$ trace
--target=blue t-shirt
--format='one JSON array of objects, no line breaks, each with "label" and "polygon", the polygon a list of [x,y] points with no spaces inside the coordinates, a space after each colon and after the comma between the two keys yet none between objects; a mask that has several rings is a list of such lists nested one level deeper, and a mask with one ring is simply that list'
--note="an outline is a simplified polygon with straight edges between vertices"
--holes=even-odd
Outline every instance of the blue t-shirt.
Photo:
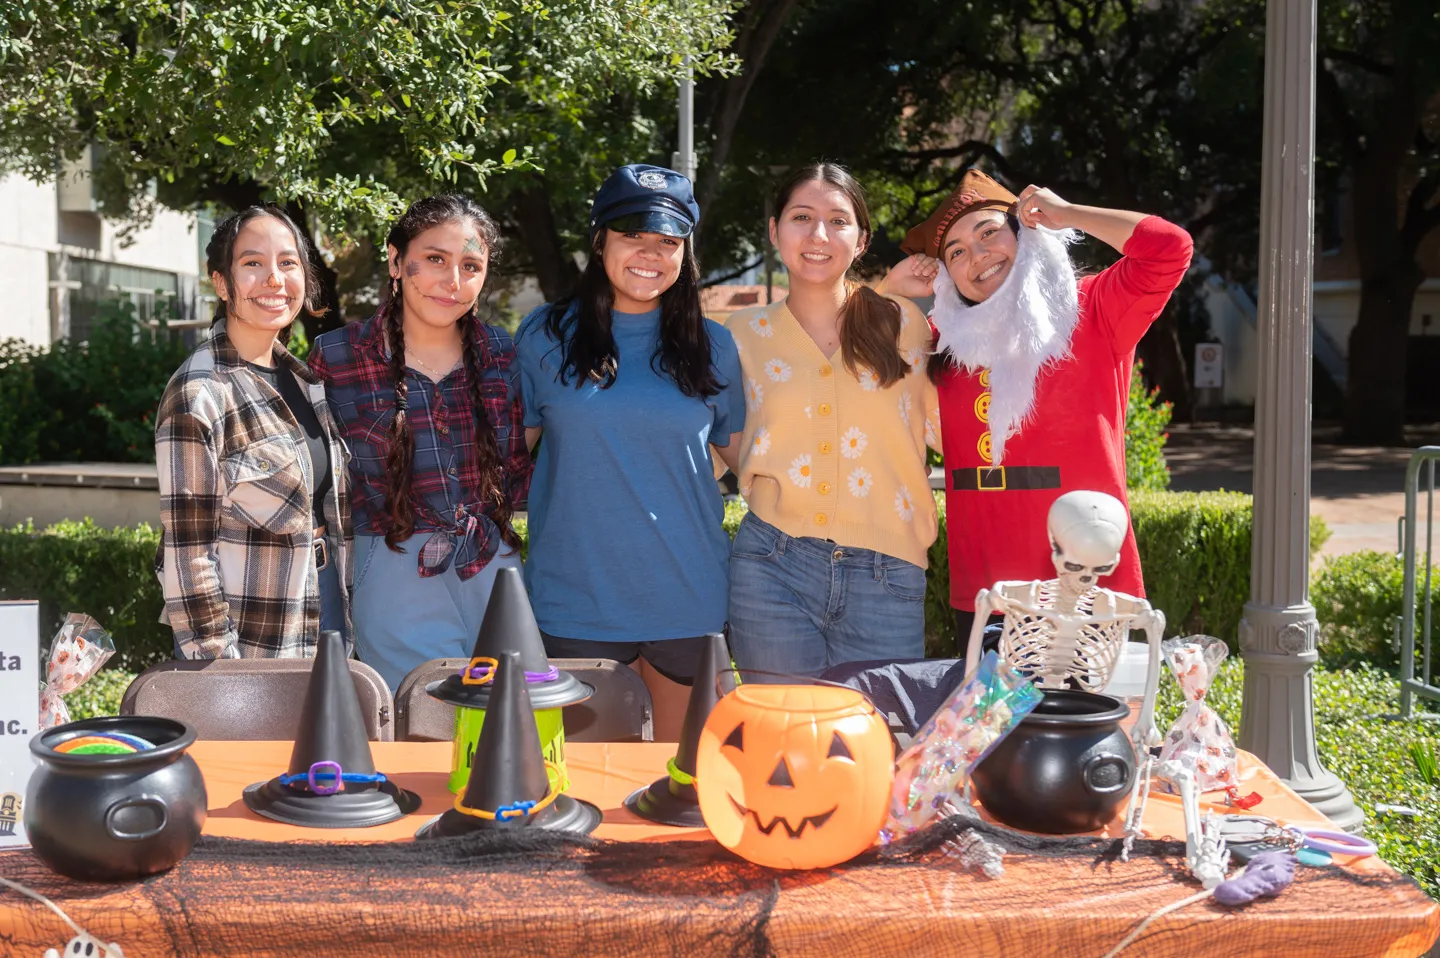
[{"label": "blue t-shirt", "polygon": [[708,443],[728,444],[731,434],[743,430],[745,410],[739,355],[730,331],[707,320],[714,366],[723,391],[707,398],[684,396],[671,378],[657,373],[650,363],[658,343],[660,310],[641,314],[613,313],[612,329],[618,352],[618,376],[608,390],[593,382],[562,384],[559,378],[562,351],[547,329],[548,304],[524,319],[516,335],[526,427],[544,427],[529,499],[529,550],[524,573],[539,627],[557,637],[599,641],[638,642],[690,637],[721,630],[727,617],[729,539],[722,526],[723,505],[714,477]]}]

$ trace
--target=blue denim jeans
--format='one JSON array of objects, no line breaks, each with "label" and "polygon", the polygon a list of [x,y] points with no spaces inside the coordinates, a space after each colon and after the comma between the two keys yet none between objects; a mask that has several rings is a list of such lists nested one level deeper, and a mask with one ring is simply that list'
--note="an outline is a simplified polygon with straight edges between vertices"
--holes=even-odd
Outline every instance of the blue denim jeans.
[{"label": "blue denim jeans", "polygon": [[356,656],[379,672],[393,692],[412,669],[429,660],[439,658],[465,658],[471,655],[498,570],[506,566],[521,567],[519,554],[508,554],[505,545],[486,567],[468,580],[461,580],[453,565],[439,576],[419,577],[416,552],[424,536],[412,536],[402,554],[388,548],[382,536],[355,536],[355,581],[352,597],[352,619],[356,631]]},{"label": "blue denim jeans", "polygon": [[850,548],[824,539],[790,537],[751,513],[746,515],[736,535],[729,564],[730,583],[729,612],[732,651],[737,667],[815,677],[830,667],[851,661],[913,659],[924,656],[924,600],[926,584],[925,569],[895,557],[869,550]]}]

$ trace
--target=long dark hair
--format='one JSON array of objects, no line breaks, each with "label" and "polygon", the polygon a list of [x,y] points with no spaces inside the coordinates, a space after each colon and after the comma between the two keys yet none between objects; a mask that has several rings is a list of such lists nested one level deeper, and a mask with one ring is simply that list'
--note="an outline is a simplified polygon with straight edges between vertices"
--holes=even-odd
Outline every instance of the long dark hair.
[{"label": "long dark hair", "polygon": [[[613,289],[604,267],[603,252],[608,229],[600,229],[593,240],[591,256],[571,296],[553,303],[547,316],[547,331],[561,349],[560,382],[568,385],[573,378],[576,388],[591,380],[608,389],[618,376],[618,353],[612,330]],[[656,373],[671,378],[684,396],[707,397],[717,394],[726,384],[718,379],[712,361],[711,340],[700,302],[700,275],[690,239],[684,239],[680,275],[660,296],[660,337],[650,363]]]},{"label": "long dark hair", "polygon": [[[901,380],[911,370],[897,346],[903,318],[899,305],[860,283],[851,283],[841,315],[840,344],[842,360],[851,373],[857,375],[862,364],[874,372],[882,389]],[[816,162],[792,170],[780,183],[775,194],[772,208],[777,219],[781,216],[794,192],[808,182],[820,182],[838,189],[850,202],[863,235],[861,253],[868,247],[872,233],[872,225],[863,189],[847,169],[840,165],[826,162]]]},{"label": "long dark hair", "polygon": [[[219,223],[206,247],[207,276],[219,272],[224,279],[228,294],[234,296],[233,261],[235,244],[239,233],[248,222],[259,217],[268,216],[279,220],[294,237],[297,253],[302,265],[305,287],[304,309],[311,316],[321,316],[324,311],[320,306],[320,286],[309,242],[305,234],[282,208],[271,204],[252,206],[231,215]],[[214,321],[228,317],[227,302],[217,296]],[[278,339],[282,344],[287,341],[288,326],[279,332]]]},{"label": "long dark hair", "polygon": [[[414,505],[412,494],[414,439],[407,415],[408,398],[403,321],[403,287],[394,280],[379,315],[389,345],[395,407],[390,446],[386,459],[384,513],[390,518],[385,538],[388,547],[397,552],[414,531]],[[511,526],[514,507],[505,490],[505,478],[495,428],[486,414],[481,385],[482,358],[475,305],[460,320],[465,373],[476,424],[475,453],[480,473],[482,502],[494,504],[493,519],[505,544],[518,549],[521,542]],[[493,263],[499,242],[499,231],[487,213],[471,198],[458,194],[440,194],[414,202],[389,230],[386,241],[403,258],[412,240],[429,229],[458,220],[474,226],[487,253],[487,265]]]}]

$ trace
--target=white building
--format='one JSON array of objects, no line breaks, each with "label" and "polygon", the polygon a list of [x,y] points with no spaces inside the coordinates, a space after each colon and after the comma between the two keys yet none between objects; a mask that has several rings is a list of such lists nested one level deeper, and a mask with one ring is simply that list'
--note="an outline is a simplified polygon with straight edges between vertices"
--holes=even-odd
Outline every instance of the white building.
[{"label": "white building", "polygon": [[124,296],[133,301],[142,320],[152,316],[158,298],[170,299],[182,320],[195,316],[206,229],[195,214],[161,210],[150,225],[122,241],[117,225],[98,214],[86,168],[88,157],[51,183],[35,183],[17,174],[0,176],[0,303],[0,339],[15,337],[43,346],[65,336],[84,338],[102,302]]}]

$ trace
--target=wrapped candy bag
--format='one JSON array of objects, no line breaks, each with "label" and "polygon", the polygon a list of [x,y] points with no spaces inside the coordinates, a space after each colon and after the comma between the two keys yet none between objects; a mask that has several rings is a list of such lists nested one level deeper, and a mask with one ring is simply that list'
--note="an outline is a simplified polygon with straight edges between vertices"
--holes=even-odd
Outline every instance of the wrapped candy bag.
[{"label": "wrapped candy bag", "polygon": [[881,842],[889,842],[915,831],[935,817],[963,786],[965,776],[1041,701],[1042,695],[1031,679],[1017,673],[993,651],[987,652],[975,674],[952,693],[915,736],[911,745],[898,758],[888,818],[881,834]]},{"label": "wrapped candy bag", "polygon": [[1177,760],[1193,770],[1197,787],[1201,792],[1222,789],[1231,790],[1236,787],[1236,749],[1230,733],[1221,717],[1204,701],[1213,680],[1228,652],[1225,642],[1215,637],[1198,635],[1164,640],[1161,645],[1163,655],[1180,685],[1186,706],[1167,734],[1159,762]]},{"label": "wrapped candy bag", "polygon": [[92,617],[77,613],[70,613],[54,637],[47,658],[46,679],[40,694],[39,727],[45,729],[68,723],[71,715],[61,696],[74,691],[97,672],[115,651],[112,638]]}]

